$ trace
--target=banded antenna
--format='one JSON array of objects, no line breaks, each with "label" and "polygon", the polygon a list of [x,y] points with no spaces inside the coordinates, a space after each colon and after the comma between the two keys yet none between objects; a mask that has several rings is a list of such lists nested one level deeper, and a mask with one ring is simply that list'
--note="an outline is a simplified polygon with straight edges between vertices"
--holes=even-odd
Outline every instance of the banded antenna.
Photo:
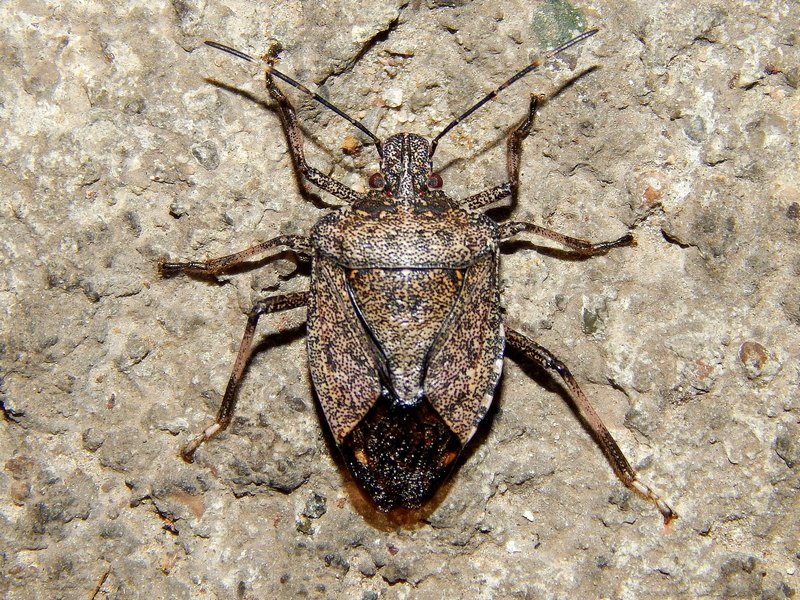
[{"label": "banded antenna", "polygon": [[430,156],[432,157],[441,138],[465,119],[495,97],[501,92],[560,53],[573,46],[587,39],[597,33],[599,29],[592,29],[584,32],[543,55],[535,60],[529,65],[517,73],[483,98],[462,114],[446,126],[431,142]]},{"label": "banded antenna", "polygon": [[[599,30],[593,29],[584,32],[538,58],[488,94],[451,122],[438,134],[433,138],[430,148],[430,157],[432,157],[437,147],[439,140],[460,123],[517,81],[536,69],[543,64],[562,52],[596,34]],[[276,77],[306,94],[350,123],[369,137],[375,145],[378,154],[382,157],[382,141],[364,125],[350,116],[320,95],[310,90],[304,85],[278,70],[274,66],[270,61],[255,58],[241,51],[217,42],[205,41],[206,45],[225,52],[249,62],[262,65],[266,69],[267,73]]]},{"label": "banded antenna", "polygon": [[221,50],[234,56],[252,63],[260,64],[265,68],[268,74],[272,75],[285,82],[306,94],[338,115],[346,120],[368,136],[374,143],[379,156],[382,156],[382,144],[380,139],[361,123],[353,118],[324,98],[318,94],[310,90],[304,85],[274,68],[274,65],[268,61],[263,59],[257,59],[243,52],[217,42],[209,41],[205,41],[205,44],[216,49]]}]

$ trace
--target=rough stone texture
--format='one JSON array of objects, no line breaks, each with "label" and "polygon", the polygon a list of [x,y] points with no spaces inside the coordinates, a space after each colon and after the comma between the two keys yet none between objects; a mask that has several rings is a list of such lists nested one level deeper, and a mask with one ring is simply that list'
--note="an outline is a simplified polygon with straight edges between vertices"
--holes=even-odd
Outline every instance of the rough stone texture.
[{"label": "rough stone texture", "polygon": [[[0,206],[2,420],[0,439],[0,593],[6,598],[533,598],[796,597],[800,587],[799,418],[800,237],[798,12],[796,2],[678,2],[576,4],[515,2],[214,1],[60,2],[20,0],[0,4],[2,35]],[[282,48],[281,69],[308,83],[384,137],[402,130],[431,135],[558,38],[558,27],[600,26],[600,34],[510,89],[444,138],[437,159],[447,190],[459,198],[503,180],[504,135],[524,114],[531,91],[547,97],[524,151],[520,202],[491,214],[537,221],[565,233],[600,241],[634,230],[639,246],[583,261],[561,252],[534,252],[542,240],[512,244],[503,261],[503,291],[509,321],[566,360],[643,478],[661,490],[682,516],[666,534],[657,511],[623,489],[552,381],[534,369],[508,358],[495,412],[439,498],[427,512],[401,523],[375,513],[354,488],[322,430],[306,367],[301,310],[265,318],[233,426],[185,465],[177,452],[216,412],[250,304],[275,290],[302,290],[307,270],[286,255],[215,283],[186,278],[159,279],[156,259],[219,256],[275,235],[306,232],[322,212],[320,203],[300,195],[285,142],[256,68],[201,45],[209,37],[258,55],[277,42]],[[311,162],[352,186],[363,186],[377,159],[341,119],[290,91],[300,108]]]}]

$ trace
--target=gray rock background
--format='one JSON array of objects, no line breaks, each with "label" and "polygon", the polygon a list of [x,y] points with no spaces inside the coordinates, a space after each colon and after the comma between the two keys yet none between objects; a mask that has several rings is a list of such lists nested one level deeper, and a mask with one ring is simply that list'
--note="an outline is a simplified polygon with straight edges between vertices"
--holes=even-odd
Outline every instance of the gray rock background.
[{"label": "gray rock background", "polygon": [[[799,418],[800,190],[798,179],[798,10],[795,2],[678,2],[632,3],[495,2],[235,1],[47,2],[20,0],[0,4],[2,35],[0,206],[2,420],[0,440],[0,593],[6,598],[537,598],[796,597],[800,586]],[[355,489],[321,426],[305,363],[302,309],[264,318],[234,425],[185,465],[177,452],[214,417],[251,304],[269,293],[306,289],[303,267],[287,255],[216,283],[187,278],[160,279],[154,266],[159,258],[187,259],[226,254],[279,234],[306,232],[324,212],[299,191],[276,114],[269,108],[259,69],[201,45],[211,38],[260,56],[275,41],[284,49],[279,65],[384,136],[401,131],[433,135],[470,104],[573,30],[597,26],[601,33],[508,90],[446,137],[436,158],[449,192],[461,198],[504,179],[505,133],[523,118],[530,92],[548,96],[524,149],[520,203],[491,214],[535,221],[564,233],[600,241],[634,230],[639,246],[588,260],[534,250],[544,241],[512,244],[504,255],[503,290],[509,321],[565,359],[640,474],[674,504],[681,518],[665,533],[658,512],[622,487],[552,381],[532,367],[508,359],[495,413],[430,509],[403,522],[376,514]],[[353,129],[326,110],[290,91],[300,109],[311,163],[354,187],[362,186],[377,164],[373,148],[352,143]]]}]

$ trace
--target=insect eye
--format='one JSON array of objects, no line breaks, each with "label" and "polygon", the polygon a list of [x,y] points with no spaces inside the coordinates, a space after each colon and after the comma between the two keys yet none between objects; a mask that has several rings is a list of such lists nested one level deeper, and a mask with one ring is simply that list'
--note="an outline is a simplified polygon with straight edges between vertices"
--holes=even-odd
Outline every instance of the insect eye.
[{"label": "insect eye", "polygon": [[369,177],[368,183],[369,187],[373,189],[383,189],[385,186],[385,179],[381,173],[375,173]]},{"label": "insect eye", "polygon": [[442,187],[443,183],[441,176],[437,173],[432,173],[429,177],[426,183],[429,189],[438,189]]}]

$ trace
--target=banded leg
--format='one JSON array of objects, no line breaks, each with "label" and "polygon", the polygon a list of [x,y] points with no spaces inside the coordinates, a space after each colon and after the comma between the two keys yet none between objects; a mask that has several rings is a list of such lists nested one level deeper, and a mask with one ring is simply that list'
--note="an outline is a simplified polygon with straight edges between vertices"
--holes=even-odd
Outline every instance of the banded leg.
[{"label": "banded leg", "polygon": [[524,122],[517,127],[509,136],[507,142],[507,167],[508,181],[469,197],[461,204],[466,208],[476,210],[500,200],[510,195],[515,201],[518,188],[521,151],[522,142],[529,134],[534,119],[538,101],[535,96],[531,96],[528,114]]},{"label": "banded leg", "polygon": [[557,375],[565,385],[583,418],[588,425],[599,446],[617,476],[624,485],[645,499],[653,503],[662,515],[666,526],[678,516],[665,500],[660,497],[653,489],[641,482],[616,442],[566,366],[549,351],[529,338],[513,330],[506,330],[506,337],[509,344],[548,372]]},{"label": "banded leg", "polygon": [[182,450],[181,455],[185,461],[191,463],[194,459],[194,454],[201,444],[209,440],[228,427],[232,419],[236,405],[238,388],[250,356],[251,345],[260,316],[262,315],[306,306],[308,302],[308,292],[297,292],[267,298],[258,302],[249,314],[247,323],[221,405],[214,423],[207,428]]},{"label": "banded leg", "polygon": [[615,240],[596,243],[568,236],[532,223],[522,222],[507,222],[500,225],[500,237],[503,242],[523,231],[534,233],[552,240],[574,250],[585,257],[604,253],[613,248],[637,245],[634,236],[629,233]]},{"label": "banded leg", "polygon": [[311,256],[312,252],[311,242],[304,236],[287,235],[277,237],[258,244],[239,252],[214,259],[203,261],[193,261],[180,263],[160,262],[158,267],[162,276],[168,277],[183,273],[199,275],[216,275],[243,264],[247,259],[277,247],[286,247],[301,255]]},{"label": "banded leg", "polygon": [[295,166],[304,177],[319,188],[336,197],[351,203],[363,199],[363,196],[347,186],[307,164],[304,153],[302,132],[299,127],[295,109],[287,98],[276,85],[271,74],[268,69],[266,77],[266,86],[269,93],[277,105],[282,124],[284,129]]}]

